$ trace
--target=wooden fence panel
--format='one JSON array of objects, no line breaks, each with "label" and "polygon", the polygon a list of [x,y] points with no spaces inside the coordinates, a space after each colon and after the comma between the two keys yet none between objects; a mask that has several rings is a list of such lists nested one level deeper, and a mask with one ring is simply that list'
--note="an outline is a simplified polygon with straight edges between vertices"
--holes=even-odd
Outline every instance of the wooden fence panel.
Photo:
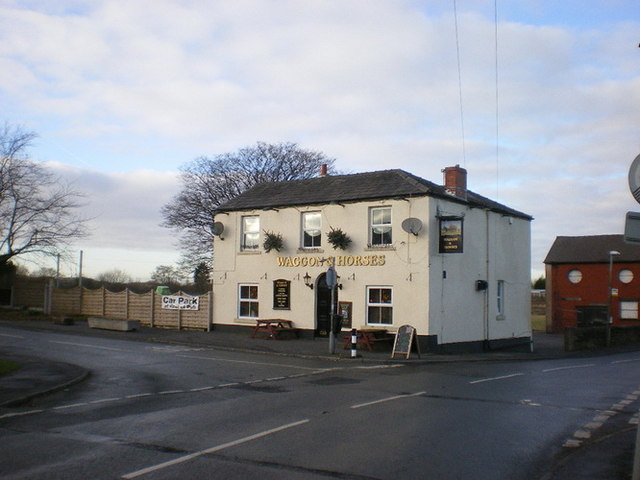
[{"label": "wooden fence panel", "polygon": [[52,313],[56,315],[78,315],[82,314],[80,299],[81,300],[81,287],[73,287],[75,288],[68,289],[54,288],[52,292]]},{"label": "wooden fence panel", "polygon": [[144,294],[140,294],[129,292],[129,305],[128,309],[129,316],[129,320],[139,321],[144,326],[151,326],[151,305],[152,297],[154,294],[152,290]]},{"label": "wooden fence panel", "polygon": [[104,300],[105,304],[104,309],[104,316],[108,318],[122,319],[127,320],[127,311],[128,307],[127,303],[128,297],[127,291],[115,292],[111,292],[105,289],[104,296]]},{"label": "wooden fence panel", "polygon": [[28,278],[17,276],[15,279],[13,287],[13,293],[12,306],[19,307],[44,308],[45,290],[48,287],[49,279],[40,279]]},{"label": "wooden fence panel", "polygon": [[103,316],[103,288],[93,290],[82,288],[82,314],[90,316]]},{"label": "wooden fence panel", "polygon": [[210,293],[199,297],[199,310],[183,310],[162,308],[162,295],[157,294],[152,290],[146,293],[140,294],[127,290],[119,292],[111,292],[102,288],[92,290],[81,287],[65,288],[50,287],[47,282],[28,279],[14,284],[15,296],[21,303],[15,306],[22,306],[45,307],[47,292],[50,291],[51,313],[55,315],[75,315],[98,316],[139,321],[141,325],[159,328],[176,329],[203,330],[208,331],[211,325],[211,307],[212,297]]}]

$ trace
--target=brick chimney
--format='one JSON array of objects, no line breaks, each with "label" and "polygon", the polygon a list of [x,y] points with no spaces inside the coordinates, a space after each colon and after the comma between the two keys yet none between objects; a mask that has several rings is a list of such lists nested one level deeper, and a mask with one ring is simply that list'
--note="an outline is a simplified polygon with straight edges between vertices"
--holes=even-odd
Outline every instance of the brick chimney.
[{"label": "brick chimney", "polygon": [[327,174],[327,164],[321,164],[320,176],[323,177],[325,177]]},{"label": "brick chimney", "polygon": [[453,167],[447,167],[442,170],[444,174],[444,186],[448,193],[456,197],[466,199],[467,193],[467,170],[457,165]]}]

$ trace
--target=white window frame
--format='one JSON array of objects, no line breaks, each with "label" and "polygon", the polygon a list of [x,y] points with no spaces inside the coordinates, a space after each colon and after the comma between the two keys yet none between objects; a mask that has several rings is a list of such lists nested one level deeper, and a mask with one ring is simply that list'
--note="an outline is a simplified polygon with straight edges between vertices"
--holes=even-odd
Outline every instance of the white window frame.
[{"label": "white window frame", "polygon": [[[238,301],[237,308],[238,318],[254,319],[259,318],[259,286],[256,284],[238,284]],[[249,314],[253,309],[251,305],[255,304],[256,310],[256,315],[242,315],[243,307],[242,309],[243,304],[249,304]],[[243,289],[247,288],[249,289],[249,296],[243,296]],[[255,288],[255,297],[251,297],[251,290]]]},{"label": "white window frame", "polygon": [[[389,326],[393,325],[393,288],[390,286],[367,286],[366,291],[366,305],[367,325],[389,325]],[[391,313],[391,323],[373,322],[373,324],[370,320],[370,308],[386,308],[390,309]],[[390,293],[390,302],[371,302],[370,299],[371,297],[370,292],[373,290],[388,290]]]},{"label": "white window frame", "polygon": [[505,280],[498,280],[497,283],[496,298],[497,314],[499,317],[503,317],[505,313]]},{"label": "white window frame", "polygon": [[[302,212],[301,219],[301,247],[304,249],[316,249],[321,248],[322,244],[322,216],[320,211],[311,211],[307,212]],[[319,220],[318,235],[309,235],[309,238],[314,239],[317,237],[317,244],[309,245],[305,245],[306,233],[307,231],[311,231],[311,229],[306,228],[306,218],[313,216],[317,216]],[[315,228],[312,230],[316,230]]]},{"label": "white window frame", "polygon": [[620,309],[620,319],[625,320],[638,320],[638,300],[621,300],[619,305]]},{"label": "white window frame", "polygon": [[[241,240],[240,249],[242,251],[258,251],[260,244],[260,217],[255,215],[247,215],[241,217],[241,231],[240,242]],[[256,220],[257,228],[248,229],[247,220]],[[247,242],[249,238],[253,239],[251,243]]]},{"label": "white window frame", "polygon": [[[387,246],[392,245],[393,239],[392,216],[392,208],[389,206],[382,206],[378,207],[371,207],[369,210],[369,245],[372,247],[383,247]],[[374,228],[388,228],[390,238],[388,242],[377,242],[379,243],[374,242]],[[374,223],[375,212],[380,210],[389,210],[389,219],[388,223]],[[380,235],[385,235],[383,234],[377,234]]]}]

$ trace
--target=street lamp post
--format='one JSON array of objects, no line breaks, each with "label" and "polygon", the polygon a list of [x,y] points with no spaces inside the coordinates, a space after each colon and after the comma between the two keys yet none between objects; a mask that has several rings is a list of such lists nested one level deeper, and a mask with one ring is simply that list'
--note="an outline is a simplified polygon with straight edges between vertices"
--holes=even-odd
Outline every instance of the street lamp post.
[{"label": "street lamp post", "polygon": [[613,321],[612,306],[612,286],[613,256],[620,255],[619,251],[612,250],[608,252],[609,258],[608,281],[608,314],[606,330],[606,347],[610,347],[611,341],[611,326]]}]

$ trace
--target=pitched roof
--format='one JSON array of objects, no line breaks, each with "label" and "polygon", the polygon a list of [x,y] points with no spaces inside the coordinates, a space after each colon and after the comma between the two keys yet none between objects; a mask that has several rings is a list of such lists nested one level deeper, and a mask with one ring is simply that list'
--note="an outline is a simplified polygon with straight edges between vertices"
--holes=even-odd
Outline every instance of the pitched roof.
[{"label": "pitched roof", "polygon": [[623,234],[611,234],[609,235],[581,236],[568,237],[570,236],[561,236],[556,238],[544,261],[545,264],[582,263],[609,263],[609,251],[615,251],[620,252],[620,255],[613,255],[613,263],[634,262],[640,262],[640,245],[625,243]]},{"label": "pitched roof", "polygon": [[469,191],[466,200],[447,193],[444,187],[399,169],[381,171],[344,175],[327,176],[283,182],[260,183],[218,208],[218,212],[310,205],[328,204],[332,202],[343,203],[382,199],[430,196],[441,198],[479,208],[484,208],[504,214],[531,220],[530,216]]}]

